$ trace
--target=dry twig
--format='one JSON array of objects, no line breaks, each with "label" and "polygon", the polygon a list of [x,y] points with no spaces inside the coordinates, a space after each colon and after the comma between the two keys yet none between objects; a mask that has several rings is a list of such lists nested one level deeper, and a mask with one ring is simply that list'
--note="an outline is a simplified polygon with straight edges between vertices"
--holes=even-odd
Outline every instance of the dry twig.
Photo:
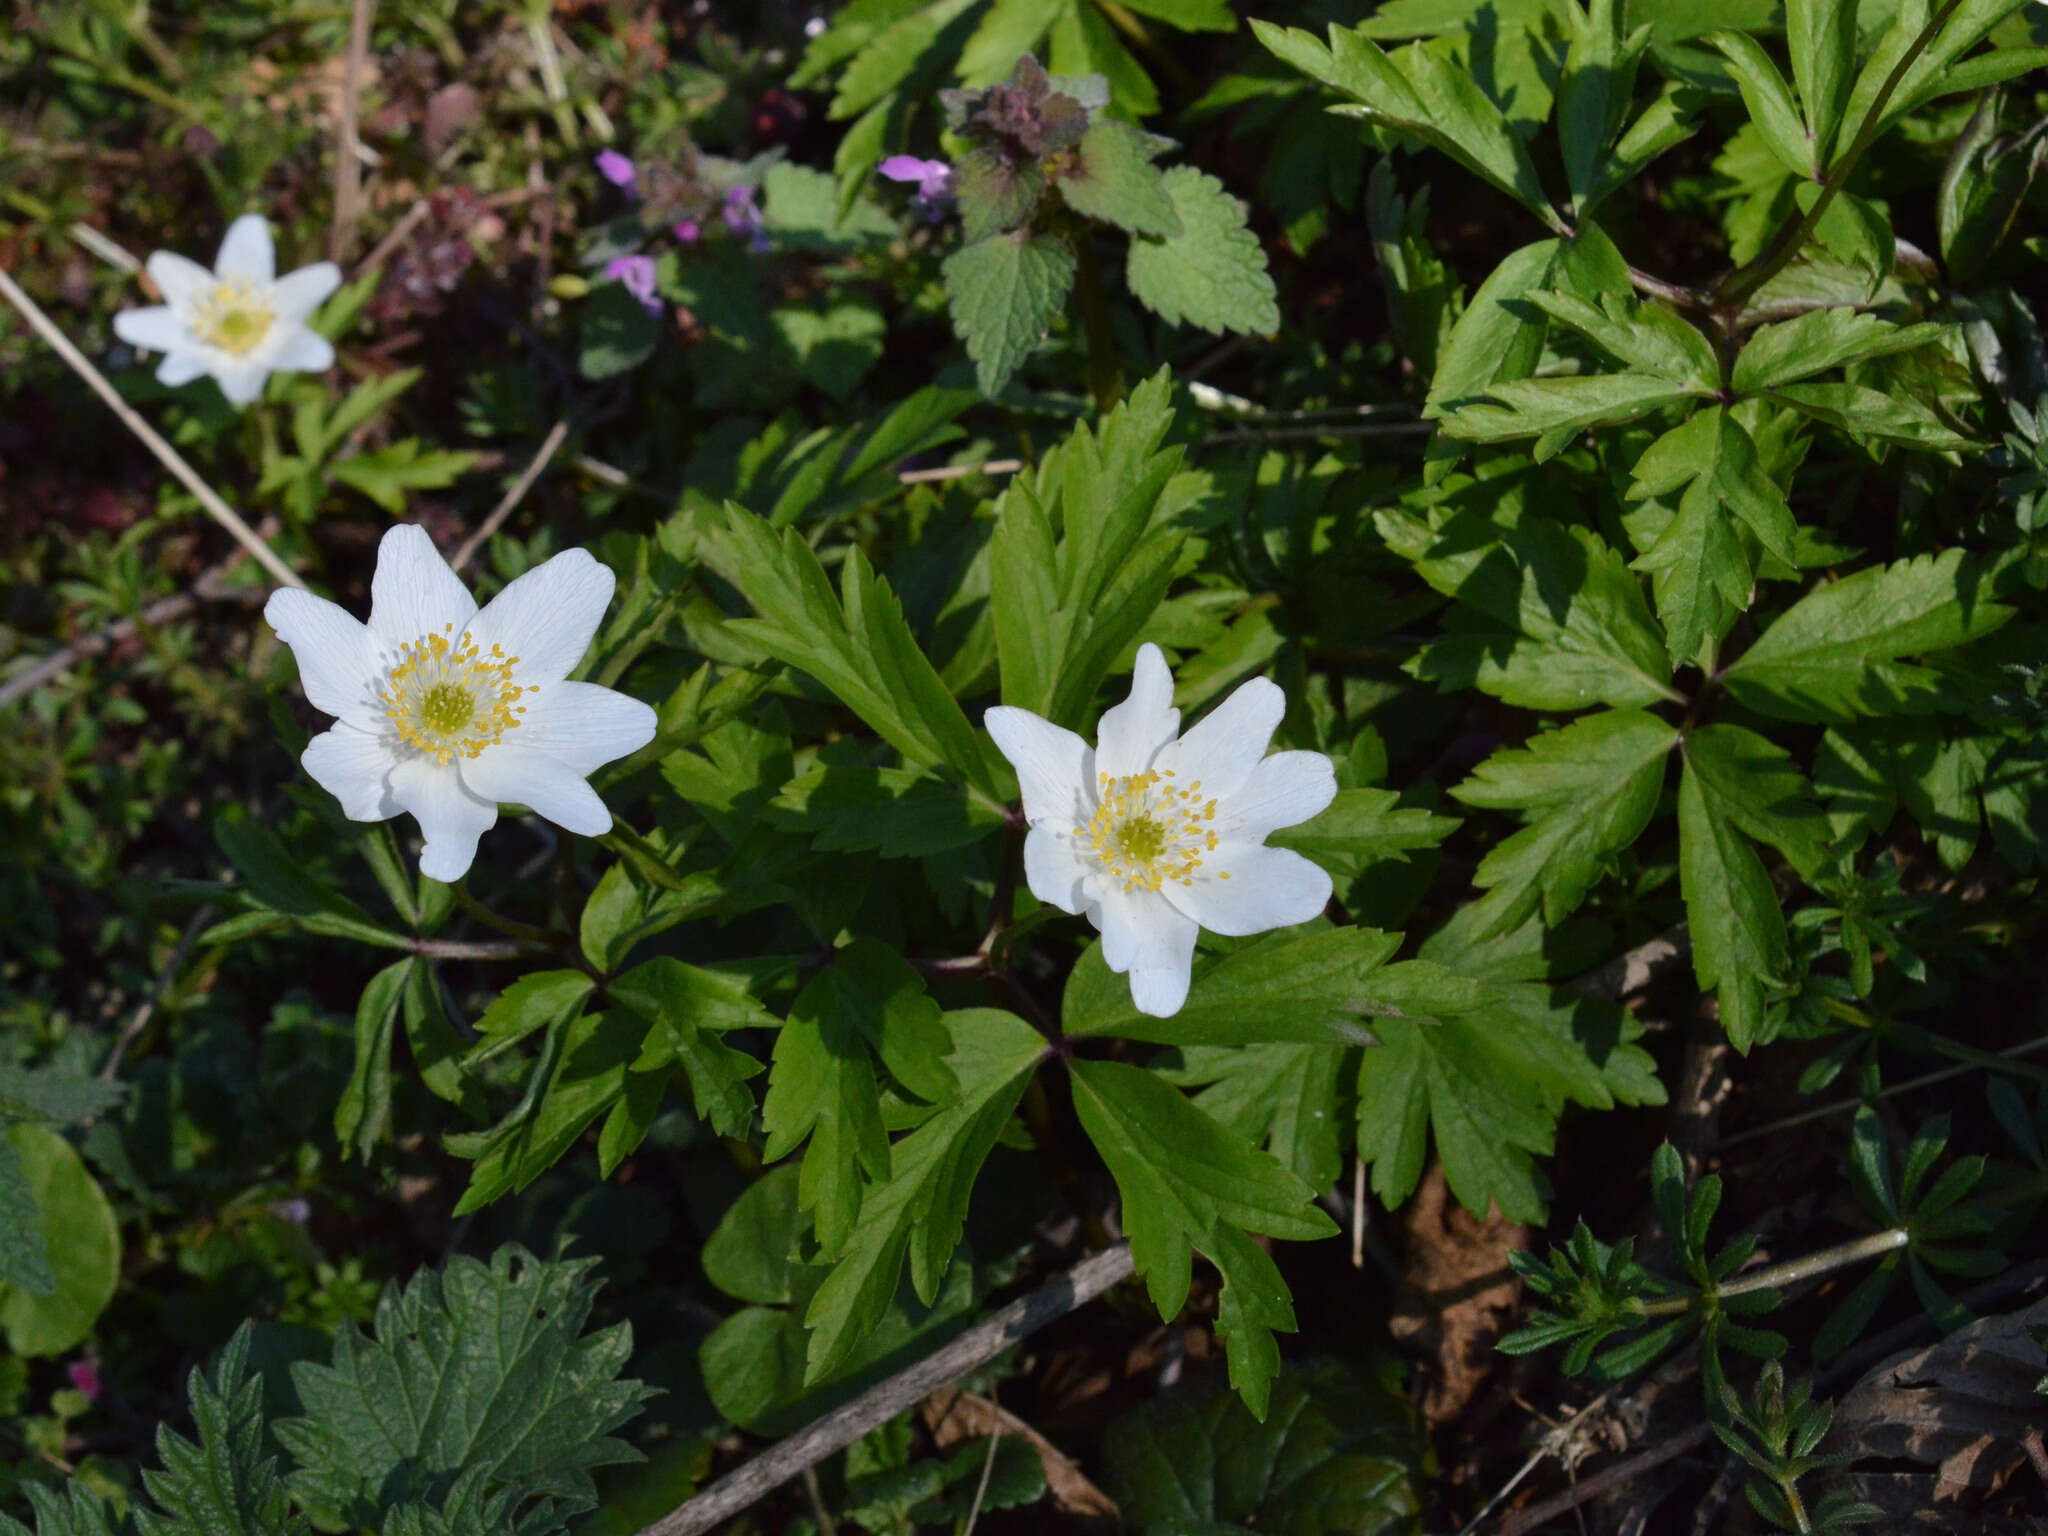
[{"label": "dry twig", "polygon": [[353,0],[341,102],[332,224],[330,232],[330,258],[338,263],[343,260],[354,236],[360,201],[360,167],[358,135],[360,101],[364,70],[367,59],[375,0]]},{"label": "dry twig", "polygon": [[568,421],[562,418],[555,423],[530,463],[482,523],[460,546],[450,562],[453,569],[460,571],[498,529],[522,501],[565,441],[568,433]]}]

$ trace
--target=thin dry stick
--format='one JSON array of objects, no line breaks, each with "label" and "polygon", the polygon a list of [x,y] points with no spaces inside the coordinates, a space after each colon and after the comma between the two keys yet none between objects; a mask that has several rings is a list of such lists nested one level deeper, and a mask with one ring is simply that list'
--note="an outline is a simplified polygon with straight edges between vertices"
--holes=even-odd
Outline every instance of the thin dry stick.
[{"label": "thin dry stick", "polygon": [[378,243],[364,259],[355,265],[354,272],[357,276],[382,264],[429,214],[432,206],[427,198],[422,197],[416,200],[398,222]]},{"label": "thin dry stick", "polygon": [[568,420],[562,419],[555,423],[531,462],[484,521],[460,546],[451,561],[451,567],[459,572],[498,529],[521,502],[565,441],[568,431]]},{"label": "thin dry stick", "polygon": [[1016,459],[997,459],[979,464],[901,471],[897,477],[900,484],[912,484],[951,480],[978,473],[993,475],[1014,473],[1023,468],[1023,461]]},{"label": "thin dry stick", "polygon": [[128,405],[94,366],[4,269],[0,269],[0,292],[58,354],[201,503],[202,507],[259,561],[281,585],[304,588],[305,584],[225,501],[204,482],[177,451]]},{"label": "thin dry stick", "polygon": [[1002,1423],[998,1419],[991,1426],[986,1457],[977,1488],[961,1536],[972,1536],[987,1492],[1002,1430]]},{"label": "thin dry stick", "polygon": [[360,171],[358,136],[359,109],[364,70],[367,59],[375,0],[353,0],[351,24],[344,72],[329,258],[340,263],[352,241],[359,211]]},{"label": "thin dry stick", "polygon": [[1047,1324],[1078,1308],[1129,1276],[1134,1271],[1127,1243],[1094,1255],[1030,1295],[1013,1302],[942,1349],[872,1389],[729,1474],[661,1520],[642,1529],[637,1536],[699,1536],[748,1507],[792,1477],[857,1440],[878,1425],[918,1403],[937,1388],[953,1382]]},{"label": "thin dry stick", "polygon": [[822,1490],[814,1467],[808,1467],[803,1470],[802,1479],[807,1499],[810,1504],[814,1521],[821,1536],[835,1536],[836,1526],[824,1501]]}]

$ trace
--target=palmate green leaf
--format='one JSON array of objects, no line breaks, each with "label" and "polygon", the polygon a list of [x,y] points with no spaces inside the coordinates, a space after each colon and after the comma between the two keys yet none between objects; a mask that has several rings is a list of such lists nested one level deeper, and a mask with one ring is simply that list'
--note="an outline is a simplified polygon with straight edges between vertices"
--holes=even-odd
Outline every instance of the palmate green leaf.
[{"label": "palmate green leaf", "polygon": [[1590,427],[1625,424],[1662,409],[1709,397],[1715,392],[1711,386],[1678,382],[1646,374],[1623,372],[1499,381],[1487,388],[1488,403],[1466,405],[1443,416],[1444,431],[1455,438],[1482,443],[1499,443],[1537,437],[1534,455],[1540,464],[1564,449],[1577,434]]},{"label": "palmate green leaf", "polygon": [[1722,680],[1731,696],[1746,707],[1782,720],[1843,725],[1868,716],[1931,714],[1952,706],[1938,670],[1904,660],[1963,645],[1999,629],[2014,610],[1991,599],[1982,566],[1960,549],[1866,569],[1811,592],[1773,622],[1760,639],[1725,669]]},{"label": "palmate green leaf", "polygon": [[848,551],[837,598],[815,553],[793,528],[778,536],[764,521],[730,504],[723,519],[727,545],[714,555],[719,573],[740,589],[760,617],[727,621],[732,628],[777,658],[815,677],[914,765],[948,769],[997,804],[1002,803],[989,753],[921,649],[904,618],[900,601],[857,548]]},{"label": "palmate green leaf", "polygon": [[1253,31],[1270,51],[1305,74],[1361,104],[1358,113],[1440,149],[1523,205],[1555,229],[1561,225],[1544,192],[1528,149],[1467,71],[1420,43],[1389,57],[1361,29],[1330,27],[1326,44],[1309,32],[1252,19]]},{"label": "palmate green leaf", "polygon": [[1666,151],[1694,136],[1698,128],[1697,110],[1699,95],[1683,83],[1671,82],[1644,109],[1599,164],[1597,177],[1579,198],[1578,209],[1583,218],[1611,194],[1635,180],[1640,173]]},{"label": "palmate green leaf", "polygon": [[1291,1240],[1314,1240],[1338,1229],[1313,1202],[1314,1191],[1271,1157],[1231,1134],[1155,1074],[1125,1064],[1076,1059],[1071,1064],[1076,1114],[1116,1180],[1135,1266],[1162,1318],[1174,1318],[1185,1303],[1192,1278],[1191,1248],[1200,1248],[1225,1278],[1217,1331],[1225,1337],[1231,1382],[1256,1417],[1263,1418],[1279,1362],[1272,1331],[1294,1331],[1295,1323],[1285,1284],[1269,1255],[1244,1235],[1248,1231]]},{"label": "palmate green leaf", "polygon": [[776,1029],[780,1022],[752,995],[745,977],[692,965],[666,955],[645,962],[606,986],[607,995],[653,1027],[631,1069],[636,1073],[667,1072],[681,1066],[689,1078],[696,1112],[719,1136],[744,1137],[752,1126],[755,1104],[745,1081],[761,1072],[763,1065],[747,1053],[725,1046],[718,1037],[727,1031],[744,1028]]},{"label": "palmate green leaf", "polygon": [[1425,582],[1462,605],[1458,630],[1424,647],[1403,669],[1447,690],[1474,687],[1523,708],[1580,709],[1603,703],[1618,708],[1684,700],[1669,685],[1670,661],[1638,584],[1617,554],[1593,532],[1530,516],[1509,527],[1474,512],[1456,512],[1432,521],[1405,510],[1385,509],[1374,516],[1387,547],[1412,563]]},{"label": "palmate green leaf", "polygon": [[1787,929],[1769,874],[1749,839],[1769,842],[1810,880],[1826,858],[1828,831],[1789,755],[1756,733],[1731,725],[1710,725],[1692,731],[1684,741],[1685,765],[1679,792],[1680,875],[1692,940],[1695,975],[1703,988],[1717,988],[1721,1022],[1735,1048],[1745,1053],[1761,1038],[1767,989],[1790,979]]},{"label": "palmate green leaf", "polygon": [[1163,369],[1142,384],[1095,430],[1084,422],[1031,473],[1015,477],[999,502],[990,556],[991,608],[1000,662],[1003,701],[1069,727],[1080,727],[1106,671],[1156,612],[1185,538],[1180,530],[1162,527],[1183,458],[1181,449],[1159,446],[1173,420],[1171,376]]},{"label": "palmate green leaf", "polygon": [[1828,801],[1829,824],[1837,841],[1853,847],[1888,828],[1901,803],[1933,844],[1945,868],[1960,870],[1976,849],[1983,822],[1979,802],[2000,743],[1996,737],[1959,734],[1947,720],[1866,723],[1827,731],[1814,761],[1815,790]]},{"label": "palmate green leaf", "polygon": [[1526,748],[1499,750],[1450,793],[1465,803],[1492,809],[1524,811],[1528,825],[1488,852],[1473,880],[1490,893],[1479,905],[1488,915],[1470,936],[1477,941],[1516,927],[1540,906],[1546,926],[1557,926],[1576,909],[1613,854],[1633,845],[1654,812],[1665,776],[1665,760],[1680,738],[1675,725],[1638,710],[1599,713],[1531,738]]},{"label": "palmate green leaf", "polygon": [[1630,1017],[1606,1005],[1532,985],[1477,981],[1426,960],[1387,966],[1368,982],[1379,1046],[1362,1052],[1358,1080],[1357,1153],[1371,1165],[1374,1192],[1389,1206],[1401,1204],[1418,1185],[1432,1138],[1453,1194],[1476,1215],[1495,1205],[1512,1220],[1541,1221],[1548,1190],[1533,1160],[1553,1151],[1555,1124],[1567,1101],[1594,1108],[1664,1102],[1653,1060],[1632,1042],[1642,1032]]},{"label": "palmate green leaf", "polygon": [[1637,461],[1628,495],[1636,500],[1665,498],[1684,487],[1675,512],[1655,543],[1634,562],[1635,568],[1651,572],[1658,609],[1674,661],[1700,661],[1751,603],[1754,579],[1751,549],[1741,530],[1746,529],[1756,544],[1789,566],[1797,565],[1794,543],[1798,530],[1788,503],[1760,462],[1756,446],[1744,424],[1718,404],[1698,412],[1652,444]]},{"label": "palmate green leaf", "polygon": [[402,1286],[388,1285],[379,1300],[370,1338],[346,1323],[334,1339],[331,1363],[296,1363],[291,1375],[306,1415],[274,1425],[278,1439],[297,1461],[291,1489],[320,1523],[380,1524],[385,1510],[402,1502],[436,1500],[465,1472],[560,1501],[568,1513],[596,1507],[592,1470],[638,1457],[614,1432],[633,1418],[653,1390],[618,1375],[632,1353],[629,1324],[583,1333],[597,1291],[596,1260],[542,1261],[509,1244],[485,1262],[460,1256]]},{"label": "palmate green leaf", "polygon": [[878,852],[891,858],[924,856],[971,844],[1003,826],[1002,818],[955,783],[918,769],[875,767],[857,752],[825,750],[804,773],[788,782],[772,803],[778,825],[808,835],[820,852]]},{"label": "palmate green leaf", "polygon": [[84,1340],[112,1298],[119,1275],[121,1248],[117,1221],[106,1195],[69,1142],[46,1126],[24,1123],[0,1129],[0,1141],[8,1145],[15,1172],[17,1198],[25,1188],[53,1285],[45,1293],[0,1282],[0,1335],[13,1353],[32,1358],[60,1354]]},{"label": "palmate green leaf", "polygon": [[1602,294],[1595,303],[1566,292],[1539,291],[1528,294],[1528,301],[1595,344],[1631,370],[1711,393],[1719,389],[1720,369],[1713,345],[1697,328],[1661,306],[1624,295]]},{"label": "palmate green leaf", "polygon": [[888,1308],[907,1252],[913,1288],[927,1306],[935,1303],[959,1242],[976,1175],[1047,1050],[1046,1038],[1022,1020],[999,1010],[977,1009],[947,1013],[944,1021],[953,1046],[947,1061],[959,1083],[958,1097],[892,1147],[888,1181],[870,1185],[861,1196],[858,1226],[804,1315],[811,1332],[806,1380],[814,1383],[836,1369]]},{"label": "palmate green leaf", "polygon": [[1168,323],[1194,325],[1214,333],[1270,334],[1280,327],[1277,295],[1259,239],[1246,225],[1246,208],[1214,178],[1191,166],[1178,166],[1165,173],[1161,182],[1178,222],[1178,231],[1164,238],[1134,237],[1127,256],[1126,275],[1132,295]]},{"label": "palmate green leaf", "polygon": [[1622,0],[1593,0],[1586,10],[1570,6],[1564,19],[1572,37],[1557,92],[1557,122],[1560,150],[1575,210],[1583,212],[1600,181],[1606,156],[1632,102],[1637,65],[1649,35],[1646,27],[1632,36],[1624,36]]},{"label": "palmate green leaf", "polygon": [[1934,323],[1903,326],[1869,313],[1847,308],[1816,309],[1792,320],[1766,325],[1752,332],[1736,360],[1732,375],[1732,388],[1740,395],[1772,389],[1844,366],[1929,345],[1940,337],[1945,327]]},{"label": "palmate green leaf", "polygon": [[925,994],[923,981],[898,954],[873,940],[859,939],[846,946],[800,993],[777,1037],[762,1115],[768,1135],[763,1157],[774,1163],[808,1141],[799,1190],[800,1205],[812,1213],[825,1254],[836,1255],[852,1233],[860,1210],[862,1173],[877,1183],[890,1178],[890,1148],[881,1117],[874,1061],[877,1057],[899,1084],[932,1103],[949,1102],[959,1090],[945,1059],[951,1048],[938,1004]]},{"label": "palmate green leaf", "polygon": [[196,1444],[163,1424],[157,1429],[156,1448],[163,1469],[142,1472],[144,1487],[162,1513],[138,1508],[134,1517],[138,1536],[296,1536],[309,1528],[303,1516],[294,1513],[284,1481],[265,1449],[262,1377],[249,1369],[250,1327],[245,1323],[223,1348],[210,1374],[194,1369],[187,1380],[190,1404],[198,1436]]},{"label": "palmate green leaf", "polygon": [[476,1020],[475,1028],[480,1038],[469,1059],[474,1064],[487,1060],[539,1030],[551,1028],[572,1018],[595,987],[594,978],[582,970],[551,970],[527,974],[500,993]]},{"label": "palmate green leaf", "polygon": [[1178,1064],[1154,1066],[1161,1077],[1179,1086],[1203,1088],[1193,1102],[1220,1124],[1256,1146],[1262,1146],[1312,1189],[1330,1189],[1341,1171],[1341,1141],[1338,1120],[1339,1076],[1344,1058],[1343,1047],[1289,1042],[1225,1047],[1195,1046],[1180,1051]]},{"label": "palmate green leaf", "polygon": [[1328,808],[1311,820],[1271,833],[1267,845],[1288,848],[1307,855],[1341,882],[1355,877],[1373,863],[1439,845],[1461,824],[1457,819],[1419,808],[1400,808],[1398,791],[1368,788],[1339,791]]},{"label": "palmate green leaf", "polygon": [[996,395],[1042,340],[1063,308],[1073,284],[1076,263],[1072,249],[1061,239],[1020,230],[993,235],[960,248],[944,261],[942,271],[953,326],[977,366],[977,382],[985,395]]},{"label": "palmate green leaf", "polygon": [[1892,24],[1863,63],[1851,89],[1837,137],[1838,154],[1861,134],[1879,95],[1890,87],[1878,128],[1879,133],[1925,103],[1953,93],[1974,91],[2041,66],[2042,49],[2002,48],[1980,58],[1965,60],[1965,56],[2008,16],[2025,9],[2030,0],[1960,0],[1949,13],[1934,41],[1913,59],[1893,85],[1893,77],[1931,15],[1930,5],[1921,0],[1910,0],[1900,6]]},{"label": "palmate green leaf", "polygon": [[1240,1536],[1253,1531],[1278,1536],[1398,1536],[1413,1529],[1419,1510],[1420,1442],[1412,1410],[1400,1395],[1354,1363],[1324,1359],[1288,1367],[1275,1384],[1271,1408],[1261,1423],[1229,1392],[1190,1386],[1152,1399],[1111,1425],[1102,1438],[1107,1481],[1129,1526],[1143,1536]]},{"label": "palmate green leaf", "polygon": [[1114,225],[1133,234],[1169,239],[1182,234],[1182,224],[1163,175],[1151,162],[1170,142],[1113,118],[1099,118],[1070,151],[1071,160],[1054,176],[1054,185],[1067,205],[1079,214]]},{"label": "palmate green leaf", "polygon": [[1188,1001],[1176,1015],[1162,1019],[1138,1012],[1131,1000],[1128,978],[1107,969],[1099,941],[1090,945],[1070,975],[1062,1001],[1062,1029],[1071,1037],[1113,1037],[1182,1046],[1202,1045],[1237,1046],[1279,1041],[1350,1046],[1366,1043],[1372,1037],[1357,1015],[1369,975],[1398,949],[1400,937],[1361,927],[1331,928],[1318,923],[1277,931],[1218,955],[1213,949],[1198,955]]},{"label": "palmate green leaf", "polygon": [[1823,169],[1791,88],[1769,55],[1754,38],[1743,32],[1729,31],[1714,34],[1709,40],[1721,52],[1736,82],[1748,113],[1774,154],[1789,171],[1803,178],[1818,179]]}]

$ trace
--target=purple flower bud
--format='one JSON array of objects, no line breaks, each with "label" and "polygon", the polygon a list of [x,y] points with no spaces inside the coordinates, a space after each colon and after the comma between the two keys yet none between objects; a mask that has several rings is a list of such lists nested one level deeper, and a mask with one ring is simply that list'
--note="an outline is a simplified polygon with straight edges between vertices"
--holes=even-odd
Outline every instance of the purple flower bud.
[{"label": "purple flower bud", "polygon": [[927,160],[905,154],[883,160],[878,168],[881,175],[893,181],[917,184],[917,197],[928,204],[950,200],[954,195],[952,166],[943,160]]},{"label": "purple flower bud", "polygon": [[72,1362],[68,1367],[67,1374],[73,1388],[90,1400],[96,1401],[102,1390],[102,1385],[95,1361],[88,1356]]},{"label": "purple flower bud", "polygon": [[607,148],[599,153],[595,158],[596,167],[607,180],[630,195],[637,195],[637,172],[633,162],[620,152]]},{"label": "purple flower bud", "polygon": [[682,244],[695,244],[701,236],[701,228],[695,219],[685,219],[676,223],[673,228],[674,237]]},{"label": "purple flower bud", "polygon": [[765,232],[763,215],[755,203],[755,190],[750,187],[734,187],[726,193],[722,214],[724,222],[733,233],[748,240],[750,250],[758,254],[768,250],[770,243]]},{"label": "purple flower bud", "polygon": [[646,255],[628,255],[613,259],[604,269],[604,277],[618,280],[651,313],[659,313],[662,303],[656,295],[657,271],[654,258]]}]

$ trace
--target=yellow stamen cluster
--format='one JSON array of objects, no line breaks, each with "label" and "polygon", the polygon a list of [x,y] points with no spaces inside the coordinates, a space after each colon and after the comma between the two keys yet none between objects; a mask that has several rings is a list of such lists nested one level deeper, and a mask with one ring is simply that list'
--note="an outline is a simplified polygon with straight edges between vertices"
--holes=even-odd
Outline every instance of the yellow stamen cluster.
[{"label": "yellow stamen cluster", "polygon": [[195,302],[189,324],[194,334],[201,341],[236,356],[244,356],[256,348],[269,333],[277,317],[267,288],[241,276],[223,279]]},{"label": "yellow stamen cluster", "polygon": [[1152,771],[1113,778],[1106,773],[1099,774],[1098,805],[1091,822],[1074,828],[1083,846],[1112,877],[1122,880],[1126,891],[1159,891],[1168,880],[1190,887],[1204,862],[1201,855],[1219,846],[1213,825],[1218,801],[1201,797],[1199,779],[1184,788],[1172,783],[1173,771]]},{"label": "yellow stamen cluster", "polygon": [[452,622],[439,633],[400,646],[401,656],[379,693],[387,717],[400,739],[446,766],[456,755],[474,759],[517,726],[526,709],[516,701],[538,687],[513,683],[513,670],[520,658],[506,656],[496,643],[486,656],[470,635],[454,636]]}]

